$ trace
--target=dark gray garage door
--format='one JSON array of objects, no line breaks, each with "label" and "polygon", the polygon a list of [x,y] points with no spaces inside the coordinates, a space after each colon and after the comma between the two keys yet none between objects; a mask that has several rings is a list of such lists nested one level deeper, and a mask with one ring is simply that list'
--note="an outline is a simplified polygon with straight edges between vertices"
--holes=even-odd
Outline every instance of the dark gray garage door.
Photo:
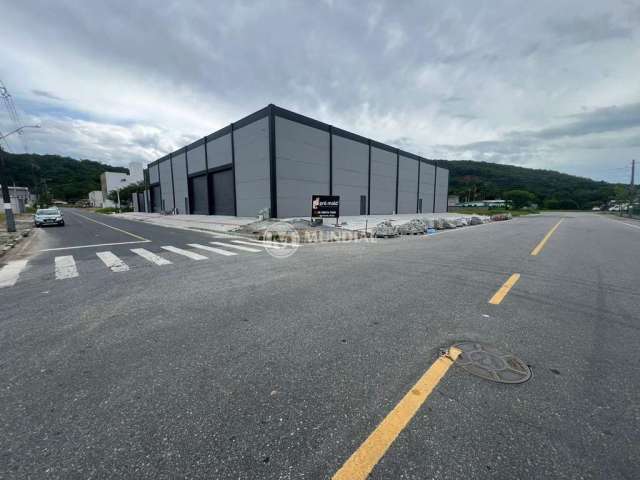
[{"label": "dark gray garage door", "polygon": [[157,185],[151,187],[151,197],[152,211],[155,212],[161,212],[162,209],[161,202],[160,187],[161,186]]},{"label": "dark gray garage door", "polygon": [[207,175],[200,175],[189,179],[189,185],[190,213],[197,214],[208,215],[207,180]]},{"label": "dark gray garage door", "polygon": [[234,195],[233,174],[231,169],[226,170],[209,174],[210,182],[212,204],[211,209],[212,214],[221,215],[234,215]]}]

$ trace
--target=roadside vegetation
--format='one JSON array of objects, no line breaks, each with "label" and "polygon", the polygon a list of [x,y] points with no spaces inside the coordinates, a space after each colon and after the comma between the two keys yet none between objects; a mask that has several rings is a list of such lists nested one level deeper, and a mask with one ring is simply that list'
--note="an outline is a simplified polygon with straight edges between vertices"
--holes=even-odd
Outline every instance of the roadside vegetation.
[{"label": "roadside vegetation", "polygon": [[[76,160],[72,158],[55,155],[21,154],[16,154],[5,152],[6,174],[16,185],[28,187],[32,193],[70,202],[85,199],[90,191],[101,189],[100,174],[106,171],[127,172],[126,168],[113,166],[90,160]],[[43,204],[48,203],[44,199]]]},{"label": "roadside vegetation", "polygon": [[460,213],[470,215],[485,215],[504,214],[509,213],[515,217],[532,214],[537,214],[540,212],[534,209],[516,209],[494,208],[480,208],[471,207],[467,208],[459,208],[451,209],[450,212],[455,213]]},{"label": "roadside vegetation", "polygon": [[595,207],[601,207],[617,196],[616,184],[566,174],[550,170],[534,169],[494,163],[473,161],[451,161],[441,160],[437,162],[450,170],[449,195],[459,195],[461,202],[467,203],[480,200],[499,199],[511,200],[516,210],[520,201],[534,205],[541,209],[560,210],[590,210]]}]

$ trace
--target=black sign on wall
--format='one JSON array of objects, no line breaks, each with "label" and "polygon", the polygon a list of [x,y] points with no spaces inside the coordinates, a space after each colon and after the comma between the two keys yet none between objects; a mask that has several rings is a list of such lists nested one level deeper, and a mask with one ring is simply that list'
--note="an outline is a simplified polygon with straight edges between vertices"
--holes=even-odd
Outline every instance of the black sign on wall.
[{"label": "black sign on wall", "polygon": [[311,218],[339,218],[339,208],[340,198],[339,196],[319,195],[312,195],[312,209]]}]

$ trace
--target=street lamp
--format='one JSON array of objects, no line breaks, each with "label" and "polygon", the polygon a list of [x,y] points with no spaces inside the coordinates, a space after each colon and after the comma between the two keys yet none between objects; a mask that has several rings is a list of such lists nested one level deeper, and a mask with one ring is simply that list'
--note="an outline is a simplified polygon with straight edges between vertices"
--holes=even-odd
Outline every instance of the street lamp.
[{"label": "street lamp", "polygon": [[[0,185],[2,188],[2,199],[4,204],[5,218],[8,232],[14,232],[16,231],[14,215],[12,210],[8,184],[4,174],[4,168],[5,168],[3,151],[0,145]],[[0,135],[0,141],[5,139],[12,134],[18,133],[27,128],[41,128],[40,125],[25,125],[14,130],[5,135]]]},{"label": "street lamp", "polygon": [[16,133],[20,133],[23,130],[27,128],[41,128],[41,126],[39,125],[25,125],[14,130],[5,135],[0,135],[0,140],[2,140],[11,135]]}]

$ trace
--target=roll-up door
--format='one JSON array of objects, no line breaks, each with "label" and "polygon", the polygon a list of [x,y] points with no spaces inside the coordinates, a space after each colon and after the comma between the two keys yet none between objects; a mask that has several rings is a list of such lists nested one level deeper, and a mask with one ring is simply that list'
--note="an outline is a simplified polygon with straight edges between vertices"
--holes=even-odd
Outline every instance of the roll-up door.
[{"label": "roll-up door", "polygon": [[151,201],[152,211],[154,212],[158,212],[158,213],[162,211],[161,198],[160,186],[156,185],[151,187]]},{"label": "roll-up door", "polygon": [[216,215],[234,215],[234,196],[233,173],[231,169],[221,171],[209,174],[211,197],[211,212]]},{"label": "roll-up door", "polygon": [[206,215],[209,213],[208,208],[207,185],[207,175],[199,175],[189,179],[189,189],[190,213]]}]

